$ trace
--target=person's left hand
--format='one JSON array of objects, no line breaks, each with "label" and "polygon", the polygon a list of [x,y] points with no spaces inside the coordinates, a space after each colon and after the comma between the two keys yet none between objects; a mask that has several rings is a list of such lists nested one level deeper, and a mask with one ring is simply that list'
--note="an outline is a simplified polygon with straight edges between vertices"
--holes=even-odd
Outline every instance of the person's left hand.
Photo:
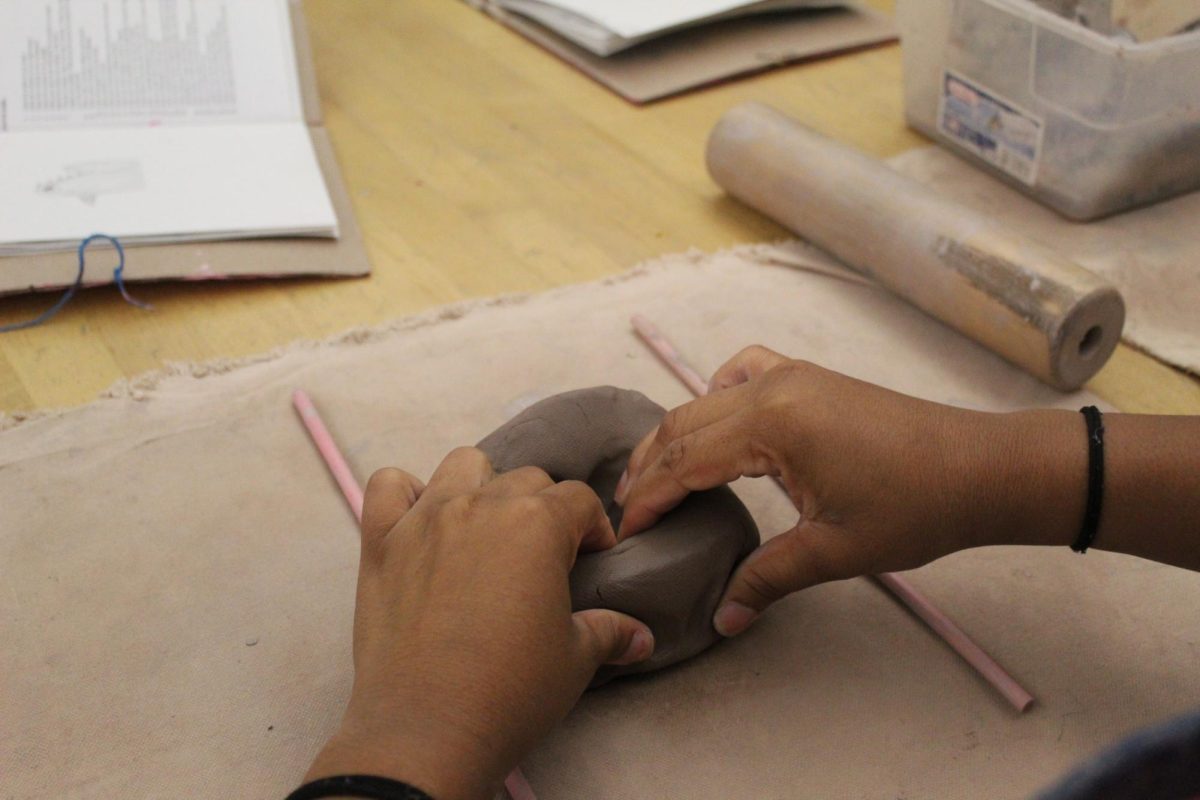
[{"label": "person's left hand", "polygon": [[528,467],[496,477],[484,454],[470,447],[451,452],[427,485],[397,469],[380,470],[371,478],[365,494],[354,638],[355,681],[342,725],[315,760],[305,780],[340,774],[370,774],[402,780],[441,800],[489,797],[518,760],[570,710],[602,663],[625,664],[646,659],[653,650],[652,633],[639,621],[610,610],[571,611],[568,576],[578,551],[605,549],[616,543],[614,533],[597,496],[582,482],[555,483],[542,471]]}]

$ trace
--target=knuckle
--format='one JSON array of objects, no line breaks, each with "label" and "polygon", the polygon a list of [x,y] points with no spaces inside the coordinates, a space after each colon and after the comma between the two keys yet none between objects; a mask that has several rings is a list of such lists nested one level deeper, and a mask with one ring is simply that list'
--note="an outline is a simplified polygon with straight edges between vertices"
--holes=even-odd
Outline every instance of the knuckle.
[{"label": "knuckle", "polygon": [[775,423],[790,404],[787,398],[776,392],[761,392],[754,400],[752,420],[757,424],[757,431],[771,430],[769,426]]},{"label": "knuckle", "polygon": [[682,438],[671,441],[663,450],[661,460],[664,468],[671,474],[677,476],[681,474],[685,469],[690,448],[688,441]]},{"label": "knuckle", "polygon": [[745,588],[765,604],[771,604],[787,593],[786,589],[777,579],[757,568],[748,568],[742,576],[742,583]]},{"label": "knuckle", "polygon": [[774,539],[768,546],[771,552],[764,554],[763,558],[747,565],[741,576],[741,583],[749,593],[770,604],[800,588],[849,577],[836,558],[831,558],[798,530]]},{"label": "knuckle", "polygon": [[781,437],[778,430],[759,422],[752,424],[749,428],[743,456],[743,468],[748,474],[763,475],[775,474],[791,463],[787,460],[788,450],[782,449],[780,440],[789,441],[795,438],[789,435]]},{"label": "knuckle", "polygon": [[809,560],[808,565],[810,579],[806,585],[815,585],[833,581],[844,580],[853,576],[836,563],[817,555]]},{"label": "knuckle", "polygon": [[582,630],[582,643],[589,657],[598,663],[606,660],[621,636],[621,626],[613,614],[603,612],[597,609],[591,609],[586,611],[580,612],[583,623]]},{"label": "knuckle", "polygon": [[580,480],[569,480],[561,482],[558,486],[568,501],[578,504],[590,504],[594,502],[599,502],[599,498],[595,491],[586,483]]},{"label": "knuckle", "polygon": [[491,521],[496,511],[495,505],[491,498],[477,490],[452,497],[444,504],[443,511],[447,514],[457,523],[467,527],[474,527]]},{"label": "knuckle", "polygon": [[505,505],[505,515],[516,523],[522,531],[539,532],[547,528],[553,516],[550,502],[545,498],[534,495],[527,495],[509,499]]},{"label": "knuckle", "polygon": [[839,565],[836,560],[831,558],[822,548],[815,547],[803,537],[797,536],[789,539],[783,553],[792,584],[809,586],[849,577]]},{"label": "knuckle", "polygon": [[406,483],[406,475],[402,470],[392,467],[386,467],[376,470],[370,477],[367,484],[367,490],[373,492],[383,490],[390,486]]},{"label": "knuckle", "polygon": [[523,466],[509,472],[508,476],[523,483],[536,484],[541,484],[544,486],[549,486],[553,484],[553,480],[549,474],[544,470],[535,466]]},{"label": "knuckle", "polygon": [[627,463],[627,469],[632,475],[639,471],[643,465],[647,454],[655,440],[656,432],[652,432],[637,445],[632,452]]},{"label": "knuckle", "polygon": [[756,406],[757,413],[753,415],[751,423],[759,441],[770,442],[780,434],[786,431],[790,432],[790,422],[797,409],[797,402],[792,398],[782,393],[767,393]]},{"label": "knuckle", "polygon": [[470,446],[460,446],[451,451],[446,460],[460,461],[466,464],[476,464],[480,466],[486,466],[490,468],[490,461],[486,455],[480,449]]},{"label": "knuckle", "polygon": [[656,439],[660,444],[664,444],[678,437],[683,428],[684,420],[684,413],[681,407],[670,410],[666,413],[662,419],[659,425]]},{"label": "knuckle", "polygon": [[393,467],[383,467],[372,473],[368,482],[387,481],[397,480],[403,476],[403,472],[397,468]]},{"label": "knuckle", "polygon": [[463,521],[469,519],[476,511],[478,504],[478,497],[470,494],[460,494],[446,500],[441,506],[438,512],[438,516],[446,516],[456,521]]},{"label": "knuckle", "polygon": [[766,348],[759,344],[751,344],[740,349],[727,363],[730,364],[738,364],[747,362],[756,358],[767,352]]},{"label": "knuckle", "polygon": [[592,624],[594,648],[597,658],[603,658],[612,647],[614,643],[620,638],[621,632],[620,626],[616,618],[610,614],[600,614],[592,617]]},{"label": "knuckle", "polygon": [[786,361],[773,368],[770,372],[775,374],[781,379],[787,381],[803,381],[810,378],[817,366],[808,361],[796,359]]},{"label": "knuckle", "polygon": [[743,348],[735,358],[740,361],[760,361],[774,355],[773,351],[766,347],[760,344],[753,344]]},{"label": "knuckle", "polygon": [[777,422],[795,410],[797,405],[813,395],[814,376],[821,369],[810,362],[797,360],[789,360],[767,371],[755,394],[755,405],[769,421]]},{"label": "knuckle", "polygon": [[382,560],[387,548],[385,541],[386,531],[378,530],[372,531],[365,527],[361,530],[360,543],[360,558],[364,563],[375,564]]}]

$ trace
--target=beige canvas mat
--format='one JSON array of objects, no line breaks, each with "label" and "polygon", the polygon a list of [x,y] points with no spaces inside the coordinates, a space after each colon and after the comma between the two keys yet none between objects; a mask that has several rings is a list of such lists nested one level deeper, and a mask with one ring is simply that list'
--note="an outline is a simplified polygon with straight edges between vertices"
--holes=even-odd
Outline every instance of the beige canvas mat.
[{"label": "beige canvas mat", "polygon": [[[672,256],[609,282],[449,308],[320,345],[299,345],[243,363],[184,367],[118,387],[108,397],[76,410],[10,422],[0,438],[0,779],[5,798],[279,798],[292,788],[340,715],[351,680],[350,631],[358,544],[351,516],[288,405],[291,389],[311,392],[361,480],[385,464],[427,475],[450,447],[475,441],[533,399],[564,389],[609,383],[640,390],[667,406],[689,397],[628,331],[633,312],[648,314],[707,373],[744,344],[758,342],[907,392],[978,408],[1078,407],[1091,397],[1062,397],[887,294],[794,247]],[[1083,558],[1062,550],[992,549],[953,556],[911,576],[1038,697],[1038,706],[1018,717],[945,646],[870,582],[858,579],[809,590],[774,607],[751,632],[675,669],[593,692],[522,766],[540,798],[1025,797],[1082,757],[1130,730],[1200,704],[1199,576],[1152,563],[1095,552]],[[744,480],[738,486],[767,536],[790,526],[794,515],[772,484]],[[767,266],[777,260],[816,270]]]}]

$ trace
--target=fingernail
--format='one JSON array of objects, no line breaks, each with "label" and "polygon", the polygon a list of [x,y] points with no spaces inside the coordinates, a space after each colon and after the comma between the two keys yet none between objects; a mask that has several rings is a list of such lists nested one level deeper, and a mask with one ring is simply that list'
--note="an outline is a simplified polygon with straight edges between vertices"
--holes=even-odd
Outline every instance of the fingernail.
[{"label": "fingernail", "polygon": [[620,664],[630,664],[644,661],[652,654],[654,647],[654,639],[652,633],[647,629],[643,628],[636,631],[631,638],[630,644],[620,658]]},{"label": "fingernail", "polygon": [[614,492],[614,501],[619,505],[623,506],[628,492],[628,488],[629,479],[628,470],[624,470]]},{"label": "fingernail", "polygon": [[736,602],[731,601],[725,603],[719,607],[713,618],[713,626],[719,634],[725,637],[730,637],[738,635],[751,625],[759,614],[749,607]]}]

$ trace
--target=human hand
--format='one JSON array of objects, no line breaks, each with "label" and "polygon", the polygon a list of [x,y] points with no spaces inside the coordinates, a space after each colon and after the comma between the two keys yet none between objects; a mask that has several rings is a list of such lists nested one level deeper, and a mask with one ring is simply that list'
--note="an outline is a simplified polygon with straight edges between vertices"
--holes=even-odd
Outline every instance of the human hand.
[{"label": "human hand", "polygon": [[614,533],[597,496],[583,482],[554,483],[543,471],[527,467],[496,477],[482,451],[464,447],[448,455],[427,486],[401,470],[384,469],[372,476],[365,493],[354,637],[355,681],[343,722],[310,769],[306,781],[337,774],[371,774],[403,780],[442,800],[490,797],[510,769],[574,705],[601,663],[626,664],[646,659],[654,649],[650,629],[632,618],[609,610],[571,611],[568,576],[578,551],[606,549],[615,543]]},{"label": "human hand", "polygon": [[743,631],[768,605],[791,592],[825,581],[913,568],[965,547],[1004,543],[1067,543],[1078,526],[1086,493],[1086,458],[1079,415],[1063,411],[992,414],[965,410],[906,396],[753,346],[739,353],[713,376],[708,395],[676,409],[634,451],[618,497],[625,507],[619,538],[638,534],[692,492],[730,482],[740,477],[778,477],[800,514],[796,526],[762,545],[735,570],[713,620],[723,636]]}]

